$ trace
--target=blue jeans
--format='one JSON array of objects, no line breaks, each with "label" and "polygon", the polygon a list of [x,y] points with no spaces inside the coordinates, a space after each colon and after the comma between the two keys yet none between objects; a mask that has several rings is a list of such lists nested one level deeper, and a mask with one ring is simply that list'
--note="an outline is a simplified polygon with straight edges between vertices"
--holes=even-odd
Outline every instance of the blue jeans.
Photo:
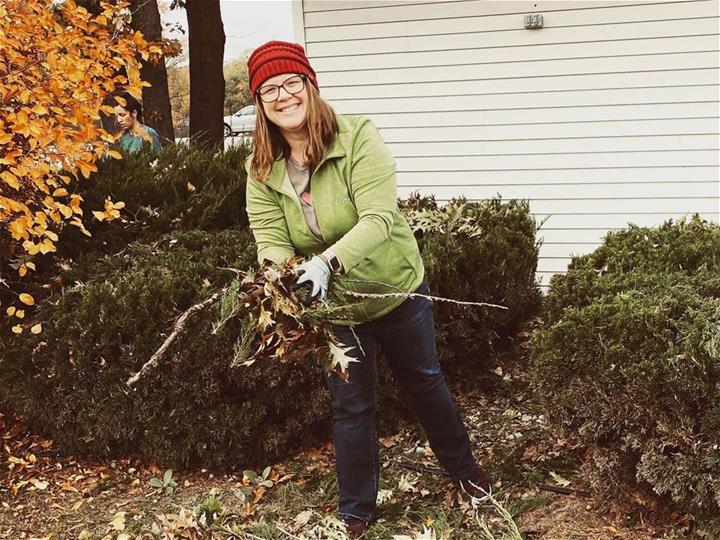
[{"label": "blue jeans", "polygon": [[[377,377],[376,359],[378,347],[382,348],[396,379],[408,393],[413,407],[428,437],[432,450],[445,470],[456,480],[466,479],[476,471],[476,465],[467,433],[447,386],[438,361],[435,343],[432,300],[413,296],[383,317],[352,327],[333,326],[333,332],[344,347],[353,347],[350,355],[360,361],[349,364],[349,378],[346,383],[335,372],[327,374],[327,382],[332,396],[333,426],[337,478],[339,487],[339,512],[342,517],[355,517],[369,522],[374,518],[380,470],[375,420]],[[417,292],[428,295],[430,289],[424,281]]]}]

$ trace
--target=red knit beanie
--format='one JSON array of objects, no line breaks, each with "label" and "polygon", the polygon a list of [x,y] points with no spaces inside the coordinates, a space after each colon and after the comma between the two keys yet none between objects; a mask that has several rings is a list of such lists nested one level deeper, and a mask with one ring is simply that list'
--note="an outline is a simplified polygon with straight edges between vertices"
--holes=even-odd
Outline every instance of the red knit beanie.
[{"label": "red knit beanie", "polygon": [[274,76],[285,73],[296,73],[306,75],[316,88],[319,88],[315,72],[312,68],[302,46],[295,43],[280,41],[269,41],[254,50],[247,62],[251,92],[254,95],[260,86],[268,79]]}]

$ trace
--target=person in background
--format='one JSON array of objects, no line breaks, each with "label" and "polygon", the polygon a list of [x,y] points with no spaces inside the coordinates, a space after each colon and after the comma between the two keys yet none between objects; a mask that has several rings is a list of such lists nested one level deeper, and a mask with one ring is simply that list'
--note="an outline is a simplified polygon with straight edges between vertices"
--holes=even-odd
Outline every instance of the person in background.
[{"label": "person in background", "polygon": [[156,131],[152,128],[143,124],[142,106],[141,103],[127,92],[123,92],[116,95],[125,101],[125,106],[118,104],[114,107],[116,119],[122,130],[122,134],[117,142],[123,150],[129,153],[135,153],[141,151],[145,145],[150,145],[153,150],[157,151],[161,149],[161,144],[160,139]]},{"label": "person in background", "polygon": [[[408,223],[398,211],[395,162],[373,124],[367,118],[339,115],[320,97],[316,75],[301,45],[273,40],[257,48],[248,60],[250,86],[257,109],[254,153],[247,159],[247,214],[257,244],[258,260],[282,264],[298,253],[307,259],[295,268],[299,276],[297,282],[312,284],[312,297],[324,299],[333,276],[336,292],[382,293],[402,291],[424,295],[430,294],[418,246]],[[357,361],[349,364],[347,382],[334,371],[325,375],[332,399],[336,470],[339,489],[339,512],[352,539],[360,537],[375,516],[380,468],[375,422],[378,349],[382,349],[399,383],[404,387],[441,465],[470,496],[480,498],[489,495],[490,483],[474,459],[468,434],[443,377],[436,352],[432,300],[425,296],[353,299],[347,318],[333,325],[333,334]]]}]

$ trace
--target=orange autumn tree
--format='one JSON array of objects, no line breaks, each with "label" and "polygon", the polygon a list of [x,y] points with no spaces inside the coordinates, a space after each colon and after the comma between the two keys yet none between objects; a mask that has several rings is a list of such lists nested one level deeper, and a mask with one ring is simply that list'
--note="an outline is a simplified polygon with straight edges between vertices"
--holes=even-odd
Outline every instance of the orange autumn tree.
[{"label": "orange autumn tree", "polygon": [[[110,148],[116,138],[101,127],[100,113],[113,114],[113,107],[106,98],[121,88],[140,100],[142,87],[149,85],[140,80],[140,59],[160,60],[163,53],[163,44],[148,42],[130,27],[131,13],[126,2],[101,2],[101,12],[95,16],[71,0],[1,0],[0,5],[0,282],[11,301],[2,307],[6,315],[18,319],[11,329],[17,333],[23,332],[24,307],[34,305],[34,297],[21,289],[23,276],[36,269],[33,259],[39,254],[54,253],[59,231],[67,224],[77,227],[89,235],[82,222],[82,197],[67,190],[74,178],[89,178],[101,157],[121,158],[120,154]],[[108,220],[115,219],[122,204],[108,200],[98,214]],[[37,324],[31,331],[40,332]]]}]

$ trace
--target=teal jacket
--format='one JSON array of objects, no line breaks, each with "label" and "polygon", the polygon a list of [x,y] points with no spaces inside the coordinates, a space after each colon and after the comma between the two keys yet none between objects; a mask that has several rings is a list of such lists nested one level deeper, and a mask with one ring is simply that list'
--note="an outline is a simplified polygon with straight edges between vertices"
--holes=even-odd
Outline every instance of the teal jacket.
[{"label": "teal jacket", "polygon": [[[299,199],[287,176],[285,158],[277,158],[266,182],[255,181],[248,173],[247,188],[247,212],[258,250],[258,261],[284,262],[296,253],[308,257],[330,250],[341,260],[343,274],[331,278],[331,288],[341,296],[347,291],[371,293],[411,292],[418,288],[425,275],[418,247],[412,231],[398,209],[394,159],[371,121],[366,118],[337,115],[338,134],[312,175],[310,181],[313,203],[324,242],[317,239],[308,228]],[[345,294],[353,304],[336,323],[343,325],[352,325],[372,320],[388,313],[404,301],[402,297],[357,299]],[[250,169],[250,157],[246,163],[246,171]]]},{"label": "teal jacket", "polygon": [[143,138],[128,133],[124,133],[119,140],[119,144],[122,149],[128,153],[136,153],[143,149],[144,145],[149,145],[155,151],[159,151],[161,148],[161,143],[158,133],[152,128],[148,126],[143,126],[151,140],[149,141]]}]

